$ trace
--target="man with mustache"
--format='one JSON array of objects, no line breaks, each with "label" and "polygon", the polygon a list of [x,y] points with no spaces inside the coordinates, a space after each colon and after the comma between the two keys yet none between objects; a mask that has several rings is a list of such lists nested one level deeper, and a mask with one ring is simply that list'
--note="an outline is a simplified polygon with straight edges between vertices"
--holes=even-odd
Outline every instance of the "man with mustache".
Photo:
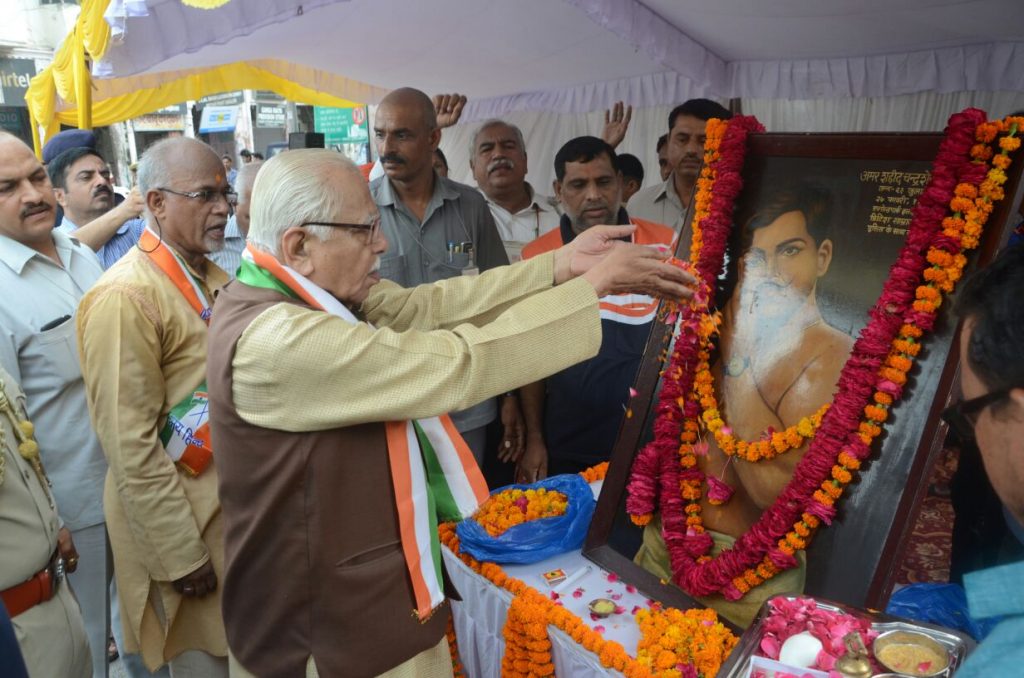
[{"label": "man with mustache", "polygon": [[[554,474],[578,472],[609,458],[657,309],[657,299],[641,294],[615,294],[600,298],[602,341],[597,356],[520,389],[526,428],[526,448],[516,472],[518,482],[531,482]],[[667,227],[630,217],[621,206],[622,178],[614,148],[602,139],[586,136],[568,141],[555,156],[555,191],[564,209],[559,228],[529,243],[523,250],[524,261],[570,243],[591,228],[603,224],[634,224],[636,228],[630,239],[633,243],[665,248],[673,243],[673,233]]]},{"label": "man with mustache", "polygon": [[63,208],[64,215],[59,228],[94,249],[106,270],[137,243],[145,222],[138,218],[145,206],[137,189],[133,189],[128,198],[116,206],[109,166],[92,147],[74,147],[59,154],[47,164],[57,203]]},{"label": "man with mustache", "polygon": [[138,652],[151,670],[169,662],[171,675],[227,676],[227,653],[218,585],[223,576],[222,525],[207,422],[206,375],[207,326],[215,292],[228,281],[227,275],[206,257],[223,246],[226,222],[236,201],[219,156],[206,144],[190,138],[170,138],[149,147],[138,166],[139,188],[146,202],[147,224],[137,247],[110,268],[81,302],[77,326],[80,352],[92,419],[109,463],[104,505],[113,555],[127,651]]},{"label": "man with mustache", "polygon": [[666,147],[666,154],[671,173],[664,182],[640,191],[629,200],[628,207],[631,215],[670,227],[684,240],[687,254],[692,232],[688,224],[683,224],[684,217],[700,171],[703,155],[706,121],[712,118],[727,120],[732,114],[718,103],[707,99],[691,99],[673,109],[668,118],[668,141]]},{"label": "man with mustache", "polygon": [[560,217],[553,198],[537,193],[525,178],[528,169],[524,138],[520,129],[516,126],[498,119],[492,119],[483,123],[474,135],[471,144],[470,165],[478,187],[485,197],[510,260],[518,260],[523,245],[558,227]]},{"label": "man with mustache", "polygon": [[[437,148],[441,134],[435,105],[428,96],[419,90],[404,88],[392,91],[381,102],[376,113],[373,132],[380,162],[385,174],[370,182],[370,192],[380,211],[383,231],[392,247],[381,257],[381,276],[404,286],[412,286],[485,271],[509,262],[490,212],[482,196],[474,189],[440,176],[433,168],[433,151]],[[497,402],[490,398],[465,410],[452,413],[452,419],[479,462],[483,463],[487,425],[497,417]],[[511,442],[521,436],[508,429],[505,439]]]},{"label": "man with mustache", "polygon": [[94,673],[105,676],[108,602],[107,552],[102,497],[106,465],[103,452],[89,420],[86,392],[76,348],[73,320],[79,301],[104,272],[93,251],[53,226],[56,213],[54,192],[47,172],[24,143],[9,133],[0,132],[0,337],[0,363],[26,393],[26,412],[33,425],[63,525],[75,539],[81,555],[66,554],[80,568],[71,577],[72,586],[79,590],[86,625],[94,645]]}]

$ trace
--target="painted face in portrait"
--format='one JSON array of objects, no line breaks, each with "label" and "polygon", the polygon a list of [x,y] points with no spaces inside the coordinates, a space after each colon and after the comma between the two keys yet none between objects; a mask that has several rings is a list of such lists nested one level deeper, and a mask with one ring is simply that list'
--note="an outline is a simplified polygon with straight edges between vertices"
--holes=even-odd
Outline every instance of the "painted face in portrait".
[{"label": "painted face in portrait", "polygon": [[784,213],[768,224],[753,231],[751,245],[742,258],[740,268],[740,291],[742,312],[754,315],[761,321],[777,323],[784,322],[807,303],[815,303],[814,295],[818,279],[827,273],[832,257],[832,241],[824,238],[819,244],[808,231],[806,218],[803,212],[792,210]]}]

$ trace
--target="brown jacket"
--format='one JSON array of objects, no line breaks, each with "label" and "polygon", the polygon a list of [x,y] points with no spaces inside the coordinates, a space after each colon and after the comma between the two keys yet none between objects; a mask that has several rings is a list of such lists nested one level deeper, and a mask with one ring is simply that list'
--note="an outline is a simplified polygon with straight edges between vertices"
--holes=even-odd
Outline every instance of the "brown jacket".
[{"label": "brown jacket", "polygon": [[313,655],[320,676],[374,676],[436,645],[444,634],[448,613],[445,607],[423,625],[414,617],[415,601],[401,548],[383,423],[374,423],[316,432],[292,433],[253,426],[239,418],[232,400],[232,362],[237,342],[250,322],[269,307],[283,302],[306,305],[275,292],[236,284],[226,287],[217,299],[217,321],[211,329],[208,375],[213,440],[225,526],[226,573],[222,607],[231,651],[241,664],[261,678],[303,676],[308,658]]}]

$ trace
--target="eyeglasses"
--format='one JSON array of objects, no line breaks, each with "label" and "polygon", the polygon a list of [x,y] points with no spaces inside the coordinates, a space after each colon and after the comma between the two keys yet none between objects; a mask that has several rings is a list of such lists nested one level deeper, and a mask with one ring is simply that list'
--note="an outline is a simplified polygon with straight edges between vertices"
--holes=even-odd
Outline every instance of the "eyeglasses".
[{"label": "eyeglasses", "polygon": [[238,200],[238,196],[235,191],[229,188],[222,191],[211,190],[191,191],[184,192],[164,187],[158,187],[157,190],[163,191],[193,200],[197,200],[205,204],[210,204],[223,197],[229,208],[229,212],[233,212]]},{"label": "eyeglasses", "polygon": [[299,224],[299,227],[312,226],[320,226],[336,228],[346,228],[367,231],[367,243],[372,243],[377,237],[380,232],[381,222],[379,217],[369,224],[364,224],[337,222],[306,222]]},{"label": "eyeglasses", "polygon": [[961,401],[945,409],[942,413],[941,417],[962,440],[970,440],[974,438],[974,433],[978,418],[985,408],[1009,396],[1009,389],[996,391],[974,398]]}]

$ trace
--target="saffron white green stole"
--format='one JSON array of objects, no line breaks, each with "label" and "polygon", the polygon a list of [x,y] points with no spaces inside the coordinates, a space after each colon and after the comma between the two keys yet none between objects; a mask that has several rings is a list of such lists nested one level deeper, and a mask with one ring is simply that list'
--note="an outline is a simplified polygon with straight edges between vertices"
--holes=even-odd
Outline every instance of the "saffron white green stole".
[{"label": "saffron white green stole", "polygon": [[[420,620],[426,620],[444,600],[438,532],[438,520],[460,520],[473,514],[488,495],[488,489],[471,451],[447,415],[427,419],[385,422],[386,439],[402,547],[417,605],[415,612]],[[237,279],[246,285],[276,290],[290,297],[301,299],[316,309],[329,313],[353,324],[361,322],[336,297],[268,254],[249,245],[244,252]]]}]

